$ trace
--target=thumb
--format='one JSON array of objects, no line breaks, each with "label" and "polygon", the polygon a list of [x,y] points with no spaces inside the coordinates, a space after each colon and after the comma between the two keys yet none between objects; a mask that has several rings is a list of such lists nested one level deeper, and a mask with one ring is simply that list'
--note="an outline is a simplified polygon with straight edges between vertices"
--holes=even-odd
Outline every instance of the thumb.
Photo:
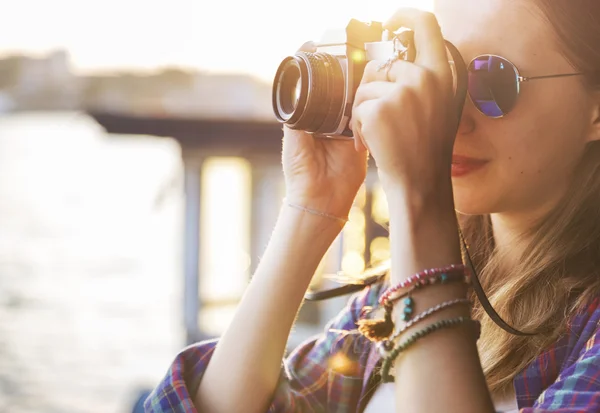
[{"label": "thumb", "polygon": [[303,44],[300,47],[297,51],[307,52],[311,52],[312,53],[316,52],[316,46],[314,42],[312,41],[308,41]]},{"label": "thumb", "polygon": [[355,150],[358,152],[364,152],[369,151],[365,141],[360,132],[362,126],[353,120],[350,120],[349,127],[353,134]]}]

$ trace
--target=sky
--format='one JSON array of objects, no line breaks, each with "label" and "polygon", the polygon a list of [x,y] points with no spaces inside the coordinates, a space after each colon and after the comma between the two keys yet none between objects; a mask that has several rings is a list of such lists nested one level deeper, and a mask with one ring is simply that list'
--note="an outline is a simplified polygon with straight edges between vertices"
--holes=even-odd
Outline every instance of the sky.
[{"label": "sky", "polygon": [[39,55],[55,49],[65,49],[70,53],[72,68],[79,73],[120,69],[134,69],[147,70],[169,65],[195,68],[218,72],[244,72],[266,79],[271,79],[280,61],[307,40],[318,39],[325,29],[343,27],[351,17],[361,20],[384,20],[399,7],[407,6],[430,9],[432,0],[295,0],[167,0],[0,0],[2,15],[0,19],[0,56],[17,52],[24,52]]}]

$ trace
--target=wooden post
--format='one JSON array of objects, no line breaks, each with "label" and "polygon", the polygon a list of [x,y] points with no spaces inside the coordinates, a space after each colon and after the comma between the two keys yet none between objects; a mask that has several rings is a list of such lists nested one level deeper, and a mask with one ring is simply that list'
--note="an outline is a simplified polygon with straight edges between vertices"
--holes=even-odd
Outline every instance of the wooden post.
[{"label": "wooden post", "polygon": [[199,313],[201,305],[199,294],[199,284],[200,274],[199,265],[200,243],[200,212],[201,174],[201,162],[196,162],[184,161],[185,197],[184,244],[184,288],[183,295],[184,299],[183,308],[186,339],[186,344],[189,345],[195,342],[203,339],[202,335],[199,328]]}]

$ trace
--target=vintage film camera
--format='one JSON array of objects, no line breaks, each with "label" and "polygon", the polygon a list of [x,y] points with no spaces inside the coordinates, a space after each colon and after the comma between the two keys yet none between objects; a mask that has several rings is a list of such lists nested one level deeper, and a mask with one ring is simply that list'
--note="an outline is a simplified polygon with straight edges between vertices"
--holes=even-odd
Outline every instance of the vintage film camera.
[{"label": "vintage film camera", "polygon": [[[274,79],[272,91],[272,104],[277,120],[292,129],[302,130],[319,137],[353,138],[352,131],[348,128],[355,93],[360,83],[367,62],[374,60],[386,61],[398,51],[398,47],[402,48],[402,56],[404,60],[414,61],[415,52],[412,31],[406,30],[395,33],[389,33],[380,22],[363,22],[352,19],[344,30],[330,30],[309,50],[300,50],[293,55],[285,58],[280,64]],[[453,68],[454,53],[449,49],[449,60]],[[454,84],[456,90],[456,74]]]}]

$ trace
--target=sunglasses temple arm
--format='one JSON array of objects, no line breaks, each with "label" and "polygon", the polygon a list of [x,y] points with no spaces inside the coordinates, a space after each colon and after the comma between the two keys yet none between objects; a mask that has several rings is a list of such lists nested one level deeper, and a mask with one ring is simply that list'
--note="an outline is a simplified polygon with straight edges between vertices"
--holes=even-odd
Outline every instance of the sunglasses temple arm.
[{"label": "sunglasses temple arm", "polygon": [[553,78],[568,77],[585,75],[587,73],[573,73],[565,74],[551,75],[541,76],[527,77],[519,76],[518,79],[519,82],[525,82],[533,80],[546,79]]}]

